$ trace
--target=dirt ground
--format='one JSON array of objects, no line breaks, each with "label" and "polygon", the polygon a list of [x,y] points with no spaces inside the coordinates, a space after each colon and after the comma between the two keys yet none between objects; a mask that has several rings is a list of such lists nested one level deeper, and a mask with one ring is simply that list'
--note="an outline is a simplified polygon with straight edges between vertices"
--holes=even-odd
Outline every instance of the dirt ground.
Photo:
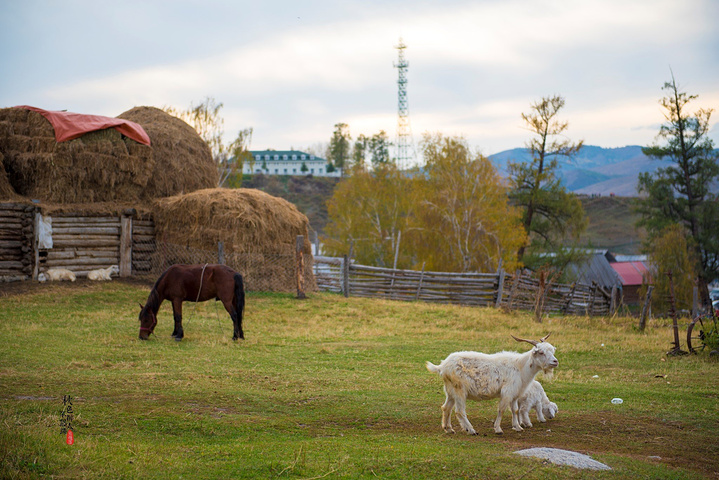
[{"label": "dirt ground", "polygon": [[[91,288],[97,285],[98,281],[92,281],[85,278],[79,278],[74,282],[54,282],[43,283],[31,281],[0,282],[0,298],[25,294],[42,293],[52,289],[72,286],[75,288]],[[113,278],[112,282],[126,283],[124,284],[150,287],[154,284],[154,279],[133,277],[127,277],[125,278]]]},{"label": "dirt ground", "polygon": [[560,413],[558,417],[545,423],[533,422],[534,426],[520,433],[513,432],[509,435],[495,437],[497,441],[517,450],[538,446],[549,447],[569,450],[589,455],[596,459],[596,455],[609,454],[645,461],[650,461],[699,472],[708,478],[719,478],[719,444],[714,436],[678,422],[664,421],[653,418],[622,415],[607,411],[583,415],[569,415]]}]

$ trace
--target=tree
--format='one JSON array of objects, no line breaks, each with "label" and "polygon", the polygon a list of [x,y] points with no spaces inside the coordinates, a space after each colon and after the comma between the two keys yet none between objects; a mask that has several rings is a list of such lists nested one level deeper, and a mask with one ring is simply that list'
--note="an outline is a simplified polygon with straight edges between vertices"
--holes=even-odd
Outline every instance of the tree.
[{"label": "tree", "polygon": [[699,261],[698,270],[699,284],[702,303],[706,305],[709,301],[707,285],[719,275],[719,197],[709,189],[719,176],[719,156],[714,149],[713,142],[707,135],[713,109],[699,109],[693,114],[689,112],[688,104],[698,96],[680,92],[672,73],[672,81],[664,84],[663,88],[667,95],[659,101],[664,108],[666,123],[661,126],[657,139],[665,141],[663,145],[656,144],[642,149],[645,155],[655,159],[671,160],[672,165],[659,169],[654,173],[643,173],[639,175],[638,190],[644,196],[638,200],[638,209],[642,216],[638,224],[647,228],[650,244],[668,225],[679,224],[686,230],[696,257]]},{"label": "tree", "polygon": [[[370,171],[365,169],[356,168],[351,176],[345,178],[337,186],[332,197],[328,203],[328,212],[329,222],[325,229],[324,249],[331,255],[340,255],[347,254],[351,245],[353,249],[353,256],[361,263],[386,267],[392,267],[399,244],[407,245],[407,235],[412,229],[412,212],[415,202],[412,195],[411,180],[390,163]],[[412,264],[412,253],[409,249],[403,248],[397,263],[398,268],[410,268]]]},{"label": "tree", "polygon": [[368,142],[368,149],[371,155],[372,163],[376,168],[379,165],[390,163],[390,148],[392,144],[389,140],[386,131],[382,130],[377,134],[373,135]]},{"label": "tree", "polygon": [[507,190],[495,168],[487,158],[479,154],[474,154],[462,138],[425,134],[422,145],[426,176],[417,175],[416,194],[421,206],[416,211],[420,233],[415,249],[417,258],[425,261],[427,269],[438,269],[444,271],[496,271],[500,266],[513,271],[518,265],[516,255],[519,246],[525,243],[527,237],[521,228],[521,212],[508,204]]},{"label": "tree", "polygon": [[207,97],[199,104],[195,106],[192,102],[188,110],[180,110],[167,106],[162,109],[169,114],[178,117],[193,127],[210,148],[213,159],[217,164],[219,175],[218,185],[223,185],[230,174],[242,169],[244,161],[249,160],[251,156],[248,152],[253,129],[247,128],[239,131],[237,136],[233,141],[226,145],[223,140],[224,132],[224,120],[220,115],[220,111],[223,107],[223,103],[217,103],[213,97]]},{"label": "tree", "polygon": [[[531,162],[524,163],[510,162],[508,166],[509,170],[511,189],[510,195],[514,204],[522,208],[523,214],[523,226],[529,237],[529,248],[534,251],[553,251],[558,249],[567,237],[578,238],[586,227],[587,221],[582,205],[576,196],[566,191],[556,174],[558,169],[558,157],[572,158],[581,148],[584,141],[574,143],[562,136],[568,126],[568,122],[559,121],[557,115],[566,103],[562,96],[543,97],[539,102],[531,104],[532,111],[528,114],[522,113],[522,117],[528,128],[535,136],[526,145],[532,157]],[[518,259],[523,262],[528,245],[524,244],[518,248]]]},{"label": "tree", "polygon": [[306,173],[309,169],[304,161],[303,161],[300,169],[302,173]]},{"label": "tree", "polygon": [[328,160],[333,163],[334,167],[341,170],[344,176],[344,167],[350,157],[350,142],[351,138],[348,125],[344,123],[335,124],[335,130],[331,138],[328,153]]},{"label": "tree", "polygon": [[651,245],[649,253],[650,263],[651,281],[655,288],[652,298],[652,303],[658,309],[666,310],[669,306],[670,286],[667,273],[671,272],[674,285],[675,300],[677,309],[691,310],[693,301],[693,289],[696,277],[696,259],[694,255],[695,250],[692,245],[692,241],[683,227],[677,224],[666,227],[657,235]]}]

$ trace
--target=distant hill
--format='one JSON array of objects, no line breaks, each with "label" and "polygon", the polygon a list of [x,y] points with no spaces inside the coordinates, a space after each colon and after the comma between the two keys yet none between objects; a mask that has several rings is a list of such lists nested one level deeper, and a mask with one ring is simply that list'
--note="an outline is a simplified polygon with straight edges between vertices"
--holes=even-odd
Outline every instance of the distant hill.
[{"label": "distant hill", "polygon": [[589,197],[581,196],[581,201],[589,222],[587,229],[580,239],[580,246],[585,247],[610,250],[614,254],[635,255],[641,253],[642,244],[647,236],[645,229],[634,226],[641,217],[633,209],[634,198],[610,196]]},{"label": "distant hill", "polygon": [[[606,148],[595,146],[584,146],[577,155],[570,160],[563,158],[558,158],[559,168],[559,175],[565,187],[570,191],[580,194],[595,195],[611,195],[629,197],[638,196],[637,185],[639,173],[644,172],[651,172],[670,165],[670,161],[651,159],[642,153],[640,146],[630,146],[615,148]],[[516,148],[488,156],[503,176],[507,174],[507,165],[508,161],[523,162],[531,160],[531,156],[526,148]]]}]

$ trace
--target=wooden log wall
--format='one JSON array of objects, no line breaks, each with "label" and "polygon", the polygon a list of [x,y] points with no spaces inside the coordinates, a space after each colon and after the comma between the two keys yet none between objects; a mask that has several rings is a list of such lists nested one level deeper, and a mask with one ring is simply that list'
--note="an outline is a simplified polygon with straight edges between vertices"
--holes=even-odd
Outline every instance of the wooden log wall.
[{"label": "wooden log wall", "polygon": [[53,248],[37,248],[36,214],[40,212],[39,206],[9,202],[0,204],[0,281],[18,281],[34,279],[51,268],[67,268],[82,278],[91,270],[118,265],[121,276],[149,274],[151,269],[151,258],[156,249],[154,222],[151,218],[135,218],[135,210],[128,210],[119,215],[95,215],[83,213],[57,213],[45,217],[51,219]]},{"label": "wooden log wall", "polygon": [[149,275],[152,271],[152,266],[151,259],[157,248],[155,237],[155,232],[154,221],[151,219],[144,219],[134,218],[132,225],[132,275]]},{"label": "wooden log wall", "polygon": [[52,234],[53,246],[49,249],[39,250],[39,274],[51,268],[67,268],[79,276],[86,276],[89,271],[120,264],[120,250],[121,218],[116,216],[82,216],[70,213],[59,213],[51,216],[52,222]]},{"label": "wooden log wall", "polygon": [[33,223],[35,206],[16,203],[0,203],[0,281],[15,281],[26,280],[32,277],[33,267],[33,242],[34,232]]}]

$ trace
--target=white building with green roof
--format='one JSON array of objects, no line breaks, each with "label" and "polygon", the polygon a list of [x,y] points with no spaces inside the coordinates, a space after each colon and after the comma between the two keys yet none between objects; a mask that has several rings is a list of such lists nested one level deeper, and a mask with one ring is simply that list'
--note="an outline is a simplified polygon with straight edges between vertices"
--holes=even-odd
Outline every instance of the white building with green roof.
[{"label": "white building with green roof", "polygon": [[252,160],[245,160],[243,167],[243,174],[255,174],[262,173],[268,175],[305,175],[339,177],[341,172],[337,171],[327,172],[328,164],[327,160],[315,156],[304,152],[293,150],[285,151],[265,150],[263,151],[248,151],[252,156]]}]

